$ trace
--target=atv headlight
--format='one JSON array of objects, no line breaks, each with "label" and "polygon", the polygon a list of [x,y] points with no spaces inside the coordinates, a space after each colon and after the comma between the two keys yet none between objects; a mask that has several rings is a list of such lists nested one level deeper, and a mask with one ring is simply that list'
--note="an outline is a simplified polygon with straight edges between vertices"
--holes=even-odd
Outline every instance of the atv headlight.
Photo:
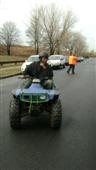
[{"label": "atv headlight", "polygon": [[45,100],[46,98],[46,96],[45,95],[41,95],[40,98],[41,100]]}]

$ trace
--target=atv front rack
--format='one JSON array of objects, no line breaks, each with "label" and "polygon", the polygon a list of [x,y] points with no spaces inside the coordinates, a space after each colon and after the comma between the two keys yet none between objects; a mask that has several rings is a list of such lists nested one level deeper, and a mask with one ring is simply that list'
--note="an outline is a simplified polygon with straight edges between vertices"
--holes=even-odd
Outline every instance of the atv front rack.
[{"label": "atv front rack", "polygon": [[30,104],[35,103],[37,104],[47,102],[49,100],[48,95],[49,94],[42,93],[38,94],[34,93],[30,94],[26,93],[22,93],[20,96],[20,101],[27,102],[32,103]]}]

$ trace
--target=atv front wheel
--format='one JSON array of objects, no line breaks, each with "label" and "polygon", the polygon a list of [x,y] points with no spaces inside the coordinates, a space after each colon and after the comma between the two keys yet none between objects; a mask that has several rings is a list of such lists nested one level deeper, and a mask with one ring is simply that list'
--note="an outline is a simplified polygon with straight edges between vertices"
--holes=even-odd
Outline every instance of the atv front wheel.
[{"label": "atv front wheel", "polygon": [[60,128],[62,119],[62,109],[60,100],[59,99],[55,101],[56,102],[52,104],[52,106],[50,118],[50,124],[51,128]]},{"label": "atv front wheel", "polygon": [[9,111],[9,116],[10,126],[14,129],[20,128],[21,123],[20,110],[20,105],[18,100],[17,99],[13,97],[10,102]]}]

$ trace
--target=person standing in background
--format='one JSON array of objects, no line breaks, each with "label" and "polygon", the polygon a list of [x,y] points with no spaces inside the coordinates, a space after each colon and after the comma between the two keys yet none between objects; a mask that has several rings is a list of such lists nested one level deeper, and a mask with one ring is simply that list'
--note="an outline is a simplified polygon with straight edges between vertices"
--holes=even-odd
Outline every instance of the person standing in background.
[{"label": "person standing in background", "polygon": [[75,75],[75,66],[77,62],[77,57],[74,53],[70,52],[69,61],[69,67],[67,71],[68,75],[70,72],[71,70],[73,75],[74,73]]}]

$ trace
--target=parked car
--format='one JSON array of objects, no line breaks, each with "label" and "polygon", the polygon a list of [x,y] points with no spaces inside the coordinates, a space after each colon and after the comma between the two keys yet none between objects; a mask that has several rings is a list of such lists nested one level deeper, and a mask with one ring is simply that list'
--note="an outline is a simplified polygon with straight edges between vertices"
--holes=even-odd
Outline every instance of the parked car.
[{"label": "parked car", "polygon": [[69,56],[65,56],[65,66],[68,66],[69,64]]},{"label": "parked car", "polygon": [[84,61],[84,57],[80,56],[78,58],[78,62],[80,62]]},{"label": "parked car", "polygon": [[50,65],[54,68],[65,68],[65,56],[61,55],[51,55],[50,57],[49,55],[48,64]]},{"label": "parked car", "polygon": [[31,55],[32,56],[28,57],[27,61],[26,59],[25,61],[22,65],[21,68],[21,72],[24,72],[27,66],[34,62],[39,61],[39,55]]}]

